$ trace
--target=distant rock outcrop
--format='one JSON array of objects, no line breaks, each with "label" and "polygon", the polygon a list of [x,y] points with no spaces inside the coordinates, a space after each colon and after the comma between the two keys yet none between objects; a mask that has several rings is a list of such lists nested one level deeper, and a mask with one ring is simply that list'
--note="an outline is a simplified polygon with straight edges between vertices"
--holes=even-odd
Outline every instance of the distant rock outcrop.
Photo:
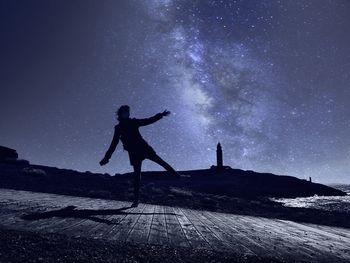
[{"label": "distant rock outcrop", "polygon": [[18,159],[18,155],[16,151],[16,150],[7,147],[1,146],[0,147],[0,162],[2,162],[10,160],[16,160]]},{"label": "distant rock outcrop", "polygon": [[0,146],[0,163],[5,164],[11,164],[15,165],[24,166],[29,165],[29,161],[21,159],[18,159],[18,154],[16,150],[4,146]]}]

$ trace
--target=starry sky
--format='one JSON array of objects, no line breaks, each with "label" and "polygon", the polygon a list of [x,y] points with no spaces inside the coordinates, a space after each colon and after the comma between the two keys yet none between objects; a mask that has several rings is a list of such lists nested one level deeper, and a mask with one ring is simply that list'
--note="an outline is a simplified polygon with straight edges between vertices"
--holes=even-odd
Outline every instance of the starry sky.
[{"label": "starry sky", "polygon": [[[79,170],[114,174],[132,171],[126,151],[119,145],[108,165],[103,167],[98,164],[110,144],[116,119],[115,112],[121,104],[128,104],[131,108],[131,117],[145,118],[167,109],[172,113],[155,124],[140,129],[144,137],[161,156],[177,170],[206,168],[215,163],[216,144],[220,140],[224,153],[224,163],[234,168],[291,175],[325,183],[350,183],[350,0],[244,0],[238,1],[190,0],[103,0],[38,0],[34,1],[0,0],[0,144],[17,149],[21,157],[34,163]],[[143,170],[163,170],[147,159],[143,164]]]}]

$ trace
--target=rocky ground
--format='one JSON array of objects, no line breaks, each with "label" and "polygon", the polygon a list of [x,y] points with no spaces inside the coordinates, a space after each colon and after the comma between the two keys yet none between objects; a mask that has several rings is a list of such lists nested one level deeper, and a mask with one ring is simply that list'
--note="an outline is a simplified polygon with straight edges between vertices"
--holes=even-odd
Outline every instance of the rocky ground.
[{"label": "rocky ground", "polygon": [[73,238],[58,234],[42,234],[4,229],[0,229],[0,262],[26,262],[30,263],[35,262],[65,262],[69,263],[74,262],[159,262],[163,263],[172,262],[227,262],[236,263],[243,262],[280,262],[269,258],[245,257],[227,252],[226,253],[204,250],[199,250],[184,248],[175,248],[167,246],[147,245],[132,245],[128,243],[122,243],[110,241],[96,240],[81,238]]}]

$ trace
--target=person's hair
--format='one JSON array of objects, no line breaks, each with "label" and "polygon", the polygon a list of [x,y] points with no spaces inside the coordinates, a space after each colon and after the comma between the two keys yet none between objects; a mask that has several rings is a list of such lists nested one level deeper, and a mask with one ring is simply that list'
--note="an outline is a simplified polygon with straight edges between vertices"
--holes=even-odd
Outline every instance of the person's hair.
[{"label": "person's hair", "polygon": [[124,105],[120,106],[116,113],[118,121],[122,120],[121,119],[121,114],[124,112],[128,112],[130,111],[130,107],[127,105]]}]

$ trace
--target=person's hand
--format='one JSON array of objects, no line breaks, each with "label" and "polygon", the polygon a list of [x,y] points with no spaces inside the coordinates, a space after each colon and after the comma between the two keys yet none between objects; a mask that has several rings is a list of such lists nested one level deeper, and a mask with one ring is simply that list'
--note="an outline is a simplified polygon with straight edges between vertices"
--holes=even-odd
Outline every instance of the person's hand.
[{"label": "person's hand", "polygon": [[170,114],[170,111],[164,110],[162,113],[163,116],[166,116]]},{"label": "person's hand", "polygon": [[102,166],[108,163],[110,161],[106,158],[104,158],[98,163]]}]

